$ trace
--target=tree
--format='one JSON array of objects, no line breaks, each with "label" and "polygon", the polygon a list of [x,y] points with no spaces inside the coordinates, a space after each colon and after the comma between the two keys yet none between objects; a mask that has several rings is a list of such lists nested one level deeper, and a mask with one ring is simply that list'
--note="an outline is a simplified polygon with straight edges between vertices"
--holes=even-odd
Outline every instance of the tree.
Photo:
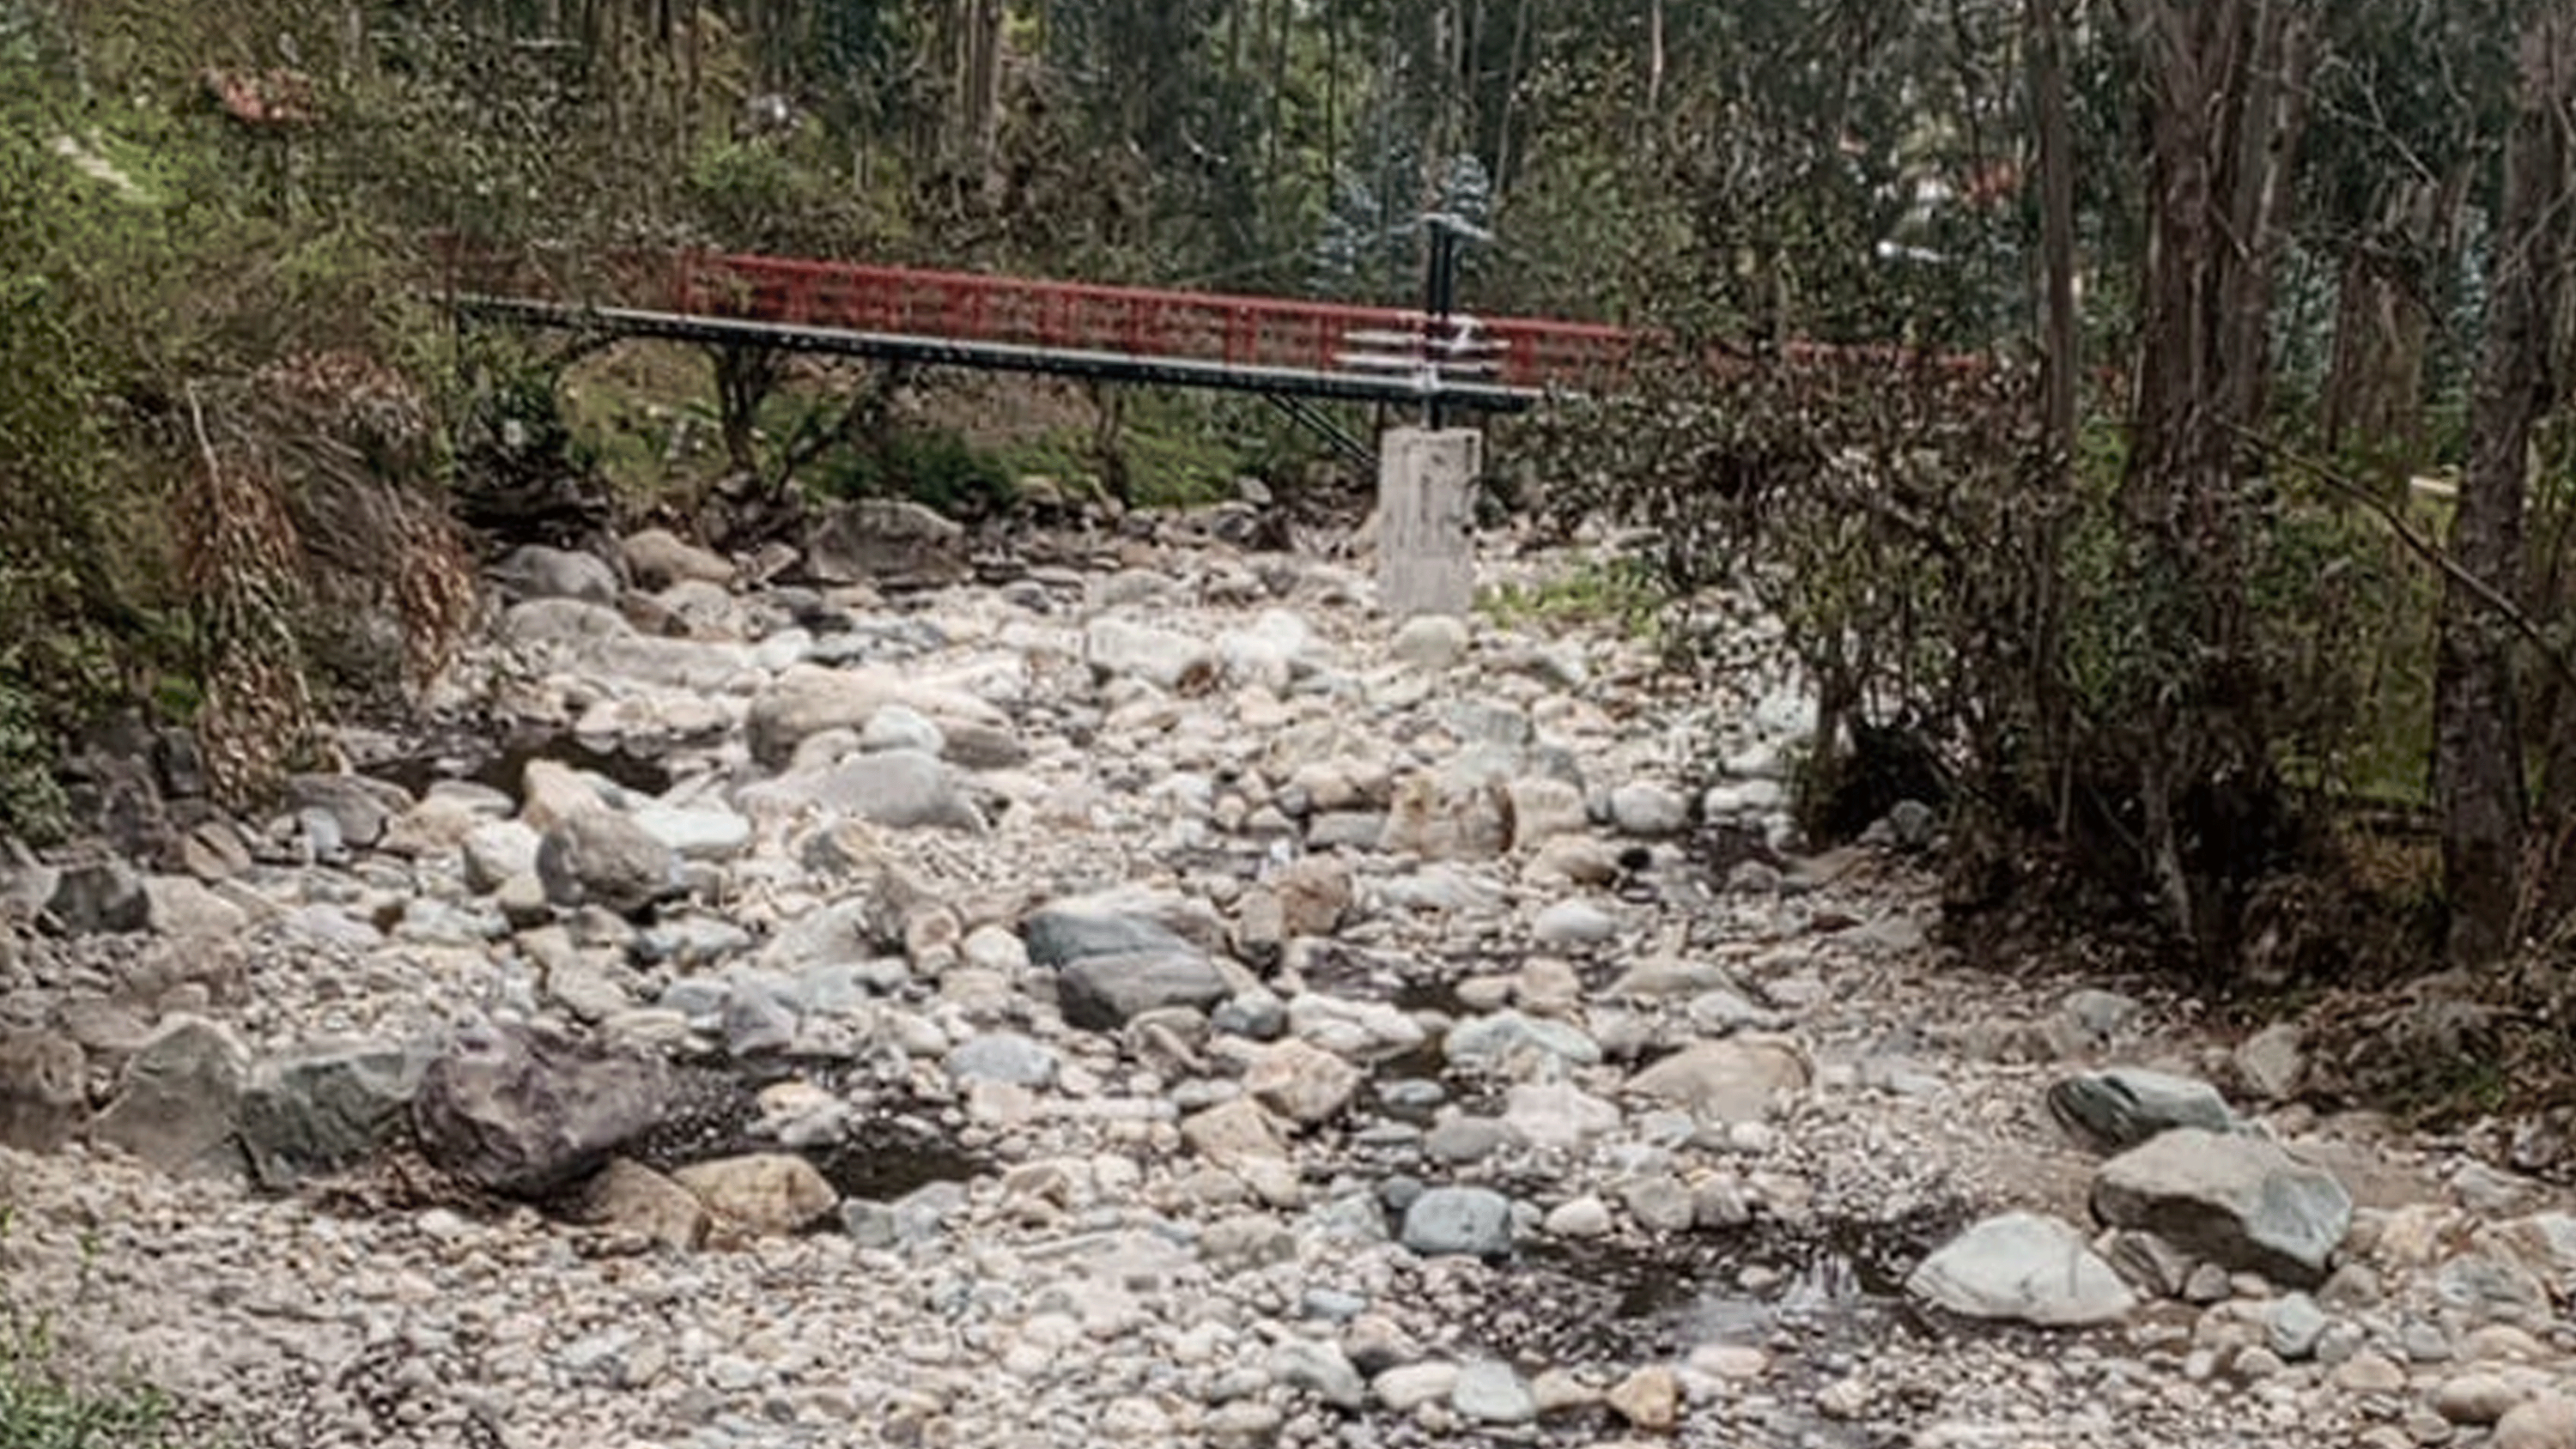
[{"label": "tree", "polygon": [[2514,667],[2515,630],[2495,605],[2521,597],[2525,495],[2533,430],[2554,397],[2552,343],[2564,276],[2563,216],[2570,199],[2568,126],[2576,123],[2576,11],[2550,0],[2532,16],[2520,38],[2515,114],[2508,142],[2475,399],[2470,463],[2461,487],[2442,606],[2437,664],[2435,785],[2442,820],[2443,878],[2450,911],[2447,949],[2455,962],[2480,963],[2500,957],[2510,945],[2525,892],[2524,849],[2527,803]]}]

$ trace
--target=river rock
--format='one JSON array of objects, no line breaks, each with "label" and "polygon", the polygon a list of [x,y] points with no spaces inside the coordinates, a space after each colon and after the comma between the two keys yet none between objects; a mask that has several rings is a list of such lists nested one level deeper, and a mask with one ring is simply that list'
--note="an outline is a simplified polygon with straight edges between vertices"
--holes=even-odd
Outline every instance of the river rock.
[{"label": "river rock", "polygon": [[294,812],[319,811],[330,817],[344,843],[352,849],[372,849],[384,836],[392,820],[415,805],[412,796],[399,785],[365,776],[342,773],[308,773],[289,776],[285,793],[287,806]]},{"label": "river rock", "polygon": [[1450,1406],[1462,1417],[1475,1423],[1522,1424],[1537,1418],[1538,1404],[1527,1382],[1508,1364],[1495,1360],[1477,1360],[1461,1365],[1451,1391]]},{"label": "river rock", "polygon": [[237,1168],[237,1160],[227,1155],[240,1119],[241,1100],[251,1071],[251,1054],[228,1025],[181,1014],[165,1020],[127,1062],[119,1092],[93,1123],[91,1134],[167,1171],[191,1172]]},{"label": "river rock", "polygon": [[1314,1393],[1326,1402],[1346,1411],[1358,1411],[1366,1405],[1367,1387],[1341,1346],[1333,1342],[1291,1337],[1281,1342],[1272,1352],[1271,1373],[1279,1382]]},{"label": "river rock", "polygon": [[1551,776],[1525,776],[1513,779],[1502,788],[1508,826],[1509,848],[1515,852],[1531,852],[1548,840],[1562,836],[1578,836],[1590,828],[1589,812],[1582,789],[1577,784]]},{"label": "river rock", "polygon": [[1655,838],[1677,835],[1689,828],[1690,800],[1681,792],[1656,782],[1637,781],[1619,786],[1610,793],[1609,806],[1612,821],[1621,832],[1632,836]]},{"label": "river rock", "polygon": [[685,542],[666,529],[646,529],[624,539],[620,546],[620,556],[636,588],[655,593],[677,584],[693,581],[721,585],[732,583],[736,571],[730,562],[709,550]]},{"label": "river rock", "polygon": [[163,937],[217,939],[235,936],[248,925],[248,913],[194,878],[183,875],[147,876],[143,882],[147,905],[146,919],[149,928]]},{"label": "river rock", "polygon": [[1059,1009],[1067,1024],[1086,1030],[1109,1031],[1147,1012],[1178,1006],[1207,1011],[1233,994],[1233,986],[1210,958],[1192,949],[1136,951],[1104,955],[1087,955],[1057,969],[1056,978]]},{"label": "river rock", "polygon": [[1025,1035],[1011,1032],[993,1032],[969,1039],[948,1053],[942,1065],[953,1081],[991,1081],[1032,1088],[1042,1088],[1053,1082],[1061,1065],[1055,1052]]},{"label": "river rock", "polygon": [[1703,1120],[1734,1123],[1761,1121],[1777,1094],[1804,1089],[1813,1076],[1804,1054],[1786,1038],[1747,1035],[1696,1043],[1633,1074],[1625,1085],[1628,1093],[1684,1108]]},{"label": "river rock", "polygon": [[1244,1090],[1255,1100],[1293,1122],[1311,1127],[1332,1120],[1343,1112],[1364,1080],[1363,1071],[1343,1058],[1294,1038],[1267,1045],[1253,1058],[1243,1077]]},{"label": "river rock", "polygon": [[704,1202],[716,1222],[756,1236],[782,1236],[799,1231],[830,1213],[838,1202],[838,1195],[812,1162],[791,1153],[758,1153],[694,1163],[674,1170],[670,1178]]},{"label": "river rock", "polygon": [[51,1151],[77,1133],[87,1122],[86,1056],[78,1043],[57,1033],[35,1030],[0,1031],[0,1145],[36,1152]]},{"label": "river rock", "polygon": [[1446,1062],[1460,1070],[1490,1073],[1509,1072],[1517,1062],[1533,1057],[1549,1057],[1570,1066],[1590,1066],[1602,1061],[1600,1046],[1573,1025],[1549,1018],[1533,1018],[1513,1009],[1459,1020],[1445,1033],[1442,1048]]},{"label": "river rock", "polygon": [[240,1131],[253,1174],[261,1185],[279,1191],[309,1176],[338,1171],[365,1161],[397,1136],[430,1058],[428,1050],[391,1043],[368,1042],[314,1047],[258,1065],[242,1102]]},{"label": "river rock", "polygon": [[2185,1127],[2220,1133],[2235,1132],[2240,1121],[2214,1086],[2197,1079],[2135,1067],[2119,1067],[2104,1071],[2083,1073],[2060,1080],[2048,1089],[2046,1101],[2054,1118],[2076,1138],[2099,1151],[2116,1153],[2134,1147],[2165,1131]]},{"label": "river rock", "polygon": [[829,584],[873,583],[883,587],[915,588],[956,581],[969,572],[965,531],[960,525],[919,503],[904,499],[862,498],[835,504],[816,518],[803,539],[803,574],[815,582]]},{"label": "river rock", "polygon": [[2081,1233],[2059,1219],[2016,1211],[1978,1222],[1928,1257],[1907,1279],[1907,1289],[1953,1312],[1979,1319],[2018,1321],[2053,1327],[2088,1325],[2118,1320],[2137,1306],[2135,1296],[2119,1275],[2090,1249]]},{"label": "river rock", "polygon": [[614,604],[620,588],[616,573],[606,562],[594,556],[531,543],[511,551],[493,571],[493,579],[507,593],[519,599],[548,598],[576,599],[603,605]]},{"label": "river rock", "polygon": [[412,1118],[423,1150],[432,1162],[475,1186],[514,1196],[537,1197],[561,1190],[605,1162],[612,1154],[662,1123],[675,1100],[670,1075],[658,1059],[608,1054],[522,1027],[479,1023],[460,1029],[426,1070],[413,1102]]},{"label": "river rock", "polygon": [[2229,1269],[2255,1272],[2283,1283],[2312,1287],[2324,1278],[2329,1258],[2351,1227],[2353,1205],[2349,1194],[2331,1174],[2296,1162],[2278,1145],[2253,1137],[2180,1126],[2102,1165],[2091,1194],[2094,1214],[2105,1223],[2148,1231]]},{"label": "river rock", "polygon": [[1443,671],[1453,666],[1464,656],[1470,641],[1469,629],[1463,621],[1451,615],[1418,615],[1406,621],[1398,630],[1389,648],[1390,656],[1400,662],[1426,672]]},{"label": "river rock", "polygon": [[1479,860],[1500,856],[1511,840],[1505,793],[1500,783],[1478,772],[1446,769],[1436,773],[1418,773],[1404,778],[1395,789],[1377,843],[1381,850],[1433,860]]},{"label": "river rock", "polygon": [[809,806],[894,829],[937,827],[982,834],[988,827],[984,816],[962,792],[952,771],[937,757],[918,750],[899,749],[855,756],[828,767],[795,773],[741,790],[738,803],[757,815],[763,808],[795,809]]},{"label": "river rock", "polygon": [[576,811],[543,832],[535,864],[549,902],[566,910],[593,904],[619,914],[636,914],[682,891],[680,867],[676,852],[629,816],[602,807]]},{"label": "river rock", "polygon": [[2576,1398],[2550,1391],[2515,1406],[2497,1420],[2490,1449],[2576,1449]]},{"label": "river rock", "polygon": [[1113,617],[1093,620],[1084,632],[1084,659],[1101,679],[1126,677],[1144,680],[1169,693],[1193,695],[1207,692],[1220,682],[1224,669],[1217,649],[1206,641],[1185,633]]},{"label": "river rock", "polygon": [[1399,1236],[1405,1247],[1425,1256],[1454,1255],[1494,1258],[1509,1254],[1513,1246],[1510,1200],[1489,1189],[1473,1187],[1440,1187],[1425,1190],[1406,1207]]},{"label": "river rock", "polygon": [[140,874],[120,859],[77,863],[61,868],[43,908],[70,935],[141,932],[150,925],[150,901]]},{"label": "river rock", "polygon": [[1668,1366],[1650,1365],[1633,1370],[1610,1389],[1606,1396],[1607,1405],[1631,1426],[1654,1434],[1668,1433],[1677,1425],[1682,1401],[1680,1379]]},{"label": "river rock", "polygon": [[961,724],[1009,733],[1012,722],[990,703],[963,691],[883,669],[839,669],[800,663],[783,671],[776,682],[753,699],[744,724],[755,759],[773,769],[787,764],[799,744],[811,736],[835,729],[861,730],[877,711],[891,703],[902,703],[940,726],[954,747]]}]

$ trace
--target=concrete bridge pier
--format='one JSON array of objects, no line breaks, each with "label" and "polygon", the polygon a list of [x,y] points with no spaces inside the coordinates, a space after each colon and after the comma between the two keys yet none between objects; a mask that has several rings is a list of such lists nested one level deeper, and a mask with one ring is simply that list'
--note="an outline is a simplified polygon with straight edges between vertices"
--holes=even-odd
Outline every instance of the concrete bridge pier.
[{"label": "concrete bridge pier", "polygon": [[1396,623],[1427,613],[1466,617],[1474,604],[1475,568],[1473,544],[1474,488],[1482,467],[1482,434],[1477,429],[1397,427],[1384,434],[1379,451],[1378,578],[1381,606]]}]

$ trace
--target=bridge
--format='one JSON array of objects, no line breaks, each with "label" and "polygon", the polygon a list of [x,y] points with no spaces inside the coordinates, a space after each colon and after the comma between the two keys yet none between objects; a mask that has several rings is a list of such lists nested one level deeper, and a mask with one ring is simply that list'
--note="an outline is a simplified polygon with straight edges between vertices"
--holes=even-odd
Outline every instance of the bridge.
[{"label": "bridge", "polygon": [[605,297],[567,297],[523,264],[449,244],[441,254],[450,304],[462,315],[536,326],[709,344],[849,355],[889,361],[1258,393],[1282,400],[1331,400],[1419,405],[1430,411],[1517,412],[1553,393],[1591,391],[1619,375],[1635,347],[1635,334],[1609,325],[1215,293],[1053,281],[951,271],[694,251],[621,259],[609,267]]}]

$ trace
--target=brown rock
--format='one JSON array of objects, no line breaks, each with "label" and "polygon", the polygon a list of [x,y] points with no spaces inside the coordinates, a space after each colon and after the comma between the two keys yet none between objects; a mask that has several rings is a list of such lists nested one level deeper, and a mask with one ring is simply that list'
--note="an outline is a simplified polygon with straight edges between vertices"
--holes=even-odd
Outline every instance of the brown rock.
[{"label": "brown rock", "polygon": [[1657,1433],[1669,1433],[1678,1424],[1681,1396],[1678,1378],[1670,1369],[1662,1366],[1647,1366],[1635,1370],[1610,1389],[1606,1397],[1611,1408],[1634,1427]]},{"label": "brown rock", "polygon": [[658,1172],[624,1158],[615,1158],[588,1184],[577,1216],[580,1221],[682,1250],[696,1249],[706,1240],[709,1216],[707,1205],[698,1194]]},{"label": "brown rock", "polygon": [[785,1153],[761,1153],[701,1162],[676,1170],[672,1180],[695,1195],[724,1224],[755,1235],[787,1235],[806,1227],[838,1205],[838,1194],[811,1163],[801,1157]]}]

